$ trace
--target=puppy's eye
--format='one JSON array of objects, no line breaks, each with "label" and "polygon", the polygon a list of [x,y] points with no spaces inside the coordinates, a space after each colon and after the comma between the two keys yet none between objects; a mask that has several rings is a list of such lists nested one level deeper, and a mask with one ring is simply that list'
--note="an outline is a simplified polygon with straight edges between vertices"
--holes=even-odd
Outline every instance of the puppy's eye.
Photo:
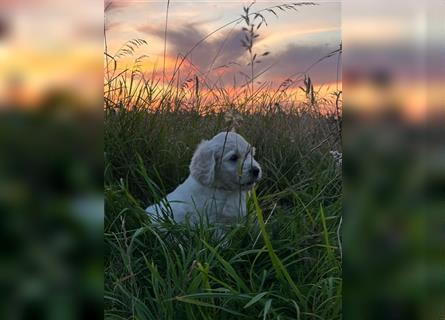
[{"label": "puppy's eye", "polygon": [[233,154],[229,159],[231,161],[236,162],[238,159],[239,158],[237,154]]}]

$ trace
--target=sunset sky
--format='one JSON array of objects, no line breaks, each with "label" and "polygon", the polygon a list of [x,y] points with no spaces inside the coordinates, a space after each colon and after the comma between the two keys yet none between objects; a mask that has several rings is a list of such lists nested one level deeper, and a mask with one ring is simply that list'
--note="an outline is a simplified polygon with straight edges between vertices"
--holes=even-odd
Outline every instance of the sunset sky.
[{"label": "sunset sky", "polygon": [[[393,0],[382,5],[381,1],[369,0],[360,1],[344,1],[342,5],[342,32],[344,49],[343,60],[343,71],[348,108],[379,113],[390,108],[396,108],[411,121],[423,121],[429,117],[436,118],[445,116],[445,97],[443,88],[445,87],[445,65],[443,57],[445,56],[445,31],[444,24],[445,0],[417,1]],[[386,78],[385,85],[377,84],[375,80],[382,77]]]},{"label": "sunset sky", "polygon": [[[381,89],[370,86],[373,75],[386,72],[393,81],[387,92],[395,95],[402,108],[413,114],[422,114],[426,108],[444,109],[445,101],[443,93],[445,65],[442,58],[445,53],[443,19],[445,1],[433,1],[428,5],[413,1],[393,0],[382,6],[374,0],[348,1],[317,1],[319,5],[300,7],[299,12],[277,12],[279,19],[271,13],[265,14],[269,25],[261,27],[254,52],[271,51],[255,68],[255,74],[272,66],[258,81],[279,84],[290,76],[303,71],[315,61],[343,44],[342,69],[349,105],[375,110],[380,106]],[[103,89],[103,43],[104,3],[100,1],[81,0],[71,1],[47,0],[2,0],[0,18],[0,107],[12,102],[32,103],[49,91],[60,88],[71,91],[79,97],[89,96],[95,101],[101,101]],[[136,52],[134,58],[121,60],[121,68],[131,64],[138,55],[148,55],[142,69],[150,75],[154,68],[157,76],[162,75],[165,17],[167,1],[127,0],[113,0],[105,19],[110,54],[114,54],[128,39],[141,38],[149,43]],[[168,28],[166,70],[171,70],[178,54],[186,52],[208,33],[241,15],[243,6],[251,2],[233,1],[182,1],[171,1]],[[225,85],[231,85],[234,76],[238,77],[238,84],[244,81],[241,72],[246,73],[247,54],[241,44],[242,24],[230,26],[214,34],[194,51],[189,60],[202,72],[209,73],[209,78],[221,76]],[[337,70],[337,57],[332,57],[316,65],[309,73],[315,85],[333,88],[336,84]],[[287,1],[258,1],[251,10],[258,10]],[[229,68],[217,68],[228,64]],[[105,0],[106,7],[111,0]]]},{"label": "sunset sky", "polygon": [[78,0],[74,1],[42,0],[29,1],[21,0],[0,0],[0,23],[3,27],[3,32],[0,32],[0,109],[16,105],[31,107],[36,105],[48,92],[60,90],[68,92],[81,99],[96,102],[102,98],[103,58],[103,5],[102,1]]},{"label": "sunset sky", "polygon": [[[271,52],[268,56],[261,58],[262,63],[254,65],[258,73],[267,67],[272,66],[258,81],[272,81],[277,84],[294,75],[305,70],[318,59],[337,49],[341,41],[341,5],[339,1],[322,1],[316,6],[301,6],[297,12],[291,10],[284,12],[277,9],[278,18],[271,12],[265,13],[268,24],[261,27],[254,50],[259,55],[264,52]],[[161,74],[163,67],[164,33],[166,9],[167,1],[113,1],[106,13],[106,22],[109,53],[114,54],[128,39],[139,38],[148,41],[148,45],[136,52],[135,57],[145,54],[149,56],[145,61],[144,68],[150,74],[154,67]],[[231,21],[240,17],[244,5],[248,5],[251,2],[233,1],[171,1],[169,13],[167,44],[167,73],[173,69],[177,54],[185,54],[192,46],[211,32]],[[243,23],[231,25],[216,33],[193,51],[190,57],[191,62],[202,72],[212,71],[209,76],[222,76],[225,85],[232,85],[234,75],[242,82],[241,72],[247,73],[248,54],[241,44]],[[315,66],[309,73],[314,83],[321,85],[335,85],[337,78],[337,57],[332,57]],[[258,1],[252,8],[252,12],[284,3],[277,1]],[[131,64],[134,57],[121,62]],[[224,68],[217,68],[227,64],[231,66]],[[111,1],[106,1],[106,5]]]}]

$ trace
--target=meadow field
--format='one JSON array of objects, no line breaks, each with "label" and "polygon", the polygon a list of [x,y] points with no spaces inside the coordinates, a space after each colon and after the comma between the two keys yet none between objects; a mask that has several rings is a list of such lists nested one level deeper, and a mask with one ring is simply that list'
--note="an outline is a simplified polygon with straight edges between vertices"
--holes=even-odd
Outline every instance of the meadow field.
[{"label": "meadow field", "polygon": [[[178,58],[178,70],[166,81],[144,76],[136,57],[134,68],[119,70],[119,55],[105,54],[105,176],[105,294],[104,298],[105,318],[112,319],[340,319],[342,315],[342,257],[341,234],[342,190],[341,167],[329,152],[333,150],[341,151],[341,91],[332,89],[323,94],[314,89],[309,72],[284,82],[275,89],[257,82],[253,67],[255,30],[246,28],[247,35],[253,42],[239,43],[250,53],[251,75],[244,86],[240,85],[229,90],[215,82],[209,84],[204,74],[197,72],[181,79],[179,69],[188,56]],[[256,148],[256,158],[263,168],[263,177],[255,187],[248,201],[248,213],[246,218],[231,226],[222,235],[217,227],[203,221],[197,225],[181,224],[166,221],[156,226],[143,210],[170,192],[189,175],[188,167],[193,153],[200,140],[212,138],[216,133],[233,129],[243,136]],[[136,48],[146,45],[142,39],[134,39],[125,44],[123,55],[133,55]],[[318,59],[328,58],[341,54],[341,46],[339,51]],[[251,17],[250,8],[244,8],[245,18]]]}]

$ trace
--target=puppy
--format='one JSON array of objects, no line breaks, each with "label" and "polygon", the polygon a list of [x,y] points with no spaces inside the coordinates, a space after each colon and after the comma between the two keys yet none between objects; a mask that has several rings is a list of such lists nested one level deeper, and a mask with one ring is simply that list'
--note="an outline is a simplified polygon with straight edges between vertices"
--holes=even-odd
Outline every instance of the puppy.
[{"label": "puppy", "polygon": [[254,158],[255,150],[242,136],[234,132],[221,132],[209,140],[202,141],[197,148],[192,158],[190,166],[190,174],[187,179],[159,203],[148,207],[146,211],[152,215],[172,214],[173,218],[176,222],[183,222],[186,218],[193,222],[199,221],[199,215],[206,215],[210,223],[229,223],[246,214],[246,194],[262,176],[262,169]]}]

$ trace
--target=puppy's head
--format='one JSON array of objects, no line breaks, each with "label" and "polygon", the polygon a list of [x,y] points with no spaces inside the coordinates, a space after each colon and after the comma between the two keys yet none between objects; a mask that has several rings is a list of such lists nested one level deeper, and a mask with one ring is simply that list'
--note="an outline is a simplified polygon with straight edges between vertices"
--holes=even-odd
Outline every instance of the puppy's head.
[{"label": "puppy's head", "polygon": [[221,132],[210,140],[204,140],[198,147],[193,156],[190,167],[191,175],[197,180],[204,185],[221,189],[233,191],[240,190],[248,190],[261,178],[262,172],[261,167],[254,158],[255,150],[243,137],[234,132]]}]

